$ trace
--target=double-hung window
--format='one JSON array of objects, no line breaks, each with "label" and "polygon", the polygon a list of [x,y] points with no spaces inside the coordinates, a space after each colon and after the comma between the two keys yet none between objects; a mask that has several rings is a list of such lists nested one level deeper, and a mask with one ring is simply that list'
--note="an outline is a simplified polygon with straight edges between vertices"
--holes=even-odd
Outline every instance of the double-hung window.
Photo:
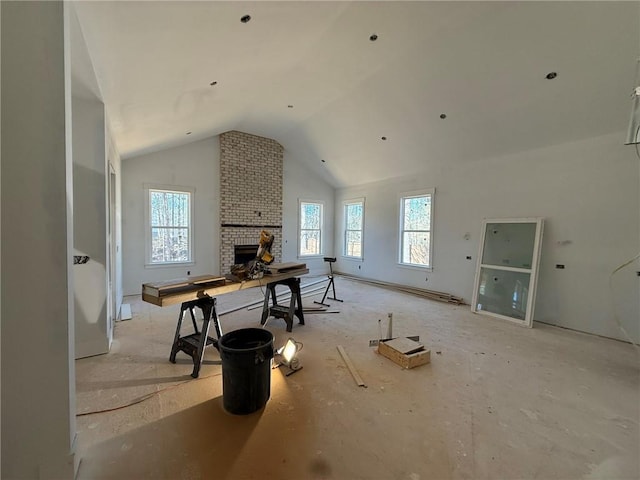
[{"label": "double-hung window", "polygon": [[187,263],[191,263],[193,259],[192,251],[193,243],[192,217],[193,213],[193,190],[176,187],[159,188],[147,187],[147,265],[161,265]]},{"label": "double-hung window", "polygon": [[432,268],[432,219],[434,190],[428,190],[422,192],[403,195],[400,200],[400,263],[405,265]]},{"label": "double-hung window", "polygon": [[343,254],[345,257],[362,259],[363,255],[363,237],[364,215],[364,199],[344,201],[344,235]]},{"label": "double-hung window", "polygon": [[318,256],[322,254],[322,238],[323,216],[323,204],[319,202],[304,201],[300,201],[299,234],[299,256]]}]

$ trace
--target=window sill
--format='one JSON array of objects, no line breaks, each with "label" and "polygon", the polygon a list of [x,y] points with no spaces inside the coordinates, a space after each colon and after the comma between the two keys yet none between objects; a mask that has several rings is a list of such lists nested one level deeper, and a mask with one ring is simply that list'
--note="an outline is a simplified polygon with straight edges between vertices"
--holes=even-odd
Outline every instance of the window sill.
[{"label": "window sill", "polygon": [[303,255],[298,255],[297,259],[299,260],[314,259],[323,259],[325,255],[321,254],[316,254],[318,255],[307,255],[301,256]]},{"label": "window sill", "polygon": [[417,270],[421,271],[432,272],[434,267],[430,266],[424,266],[401,263],[398,263],[398,266],[402,268],[413,270]]},{"label": "window sill", "polygon": [[192,266],[196,263],[192,261],[190,262],[161,263],[157,263],[151,264],[145,263],[144,268],[154,269],[161,268],[183,267],[188,266]]},{"label": "window sill", "polygon": [[363,257],[345,256],[343,255],[339,258],[341,258],[341,260],[349,261],[359,263],[363,263],[364,259]]}]

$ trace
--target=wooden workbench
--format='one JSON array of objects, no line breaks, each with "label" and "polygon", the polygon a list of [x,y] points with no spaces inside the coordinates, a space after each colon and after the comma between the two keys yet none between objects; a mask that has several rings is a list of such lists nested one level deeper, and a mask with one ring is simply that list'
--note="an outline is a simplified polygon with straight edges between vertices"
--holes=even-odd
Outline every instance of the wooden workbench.
[{"label": "wooden workbench", "polygon": [[[291,331],[294,317],[298,317],[301,325],[304,321],[300,291],[300,276],[309,272],[305,264],[290,263],[273,265],[271,273],[265,274],[262,278],[242,281],[234,281],[221,277],[206,275],[157,283],[146,283],[142,285],[142,297],[143,301],[162,307],[180,303],[181,307],[176,330],[169,359],[172,363],[176,363],[176,354],[181,351],[192,357],[194,366],[191,376],[197,379],[204,356],[204,351],[207,346],[218,348],[218,342],[223,333],[216,310],[216,296],[256,287],[266,287],[261,323],[264,325],[269,315],[285,319],[287,326],[287,331]],[[291,291],[291,299],[289,307],[277,305],[275,286],[279,284],[288,286]],[[182,321],[187,310],[191,317],[194,333],[187,335],[181,335]],[[203,319],[202,330],[198,329],[194,308],[198,308],[202,311]],[[209,337],[209,328],[212,321],[217,338]],[[268,306],[270,297],[273,303],[272,307]]]},{"label": "wooden workbench", "polygon": [[214,297],[224,294],[261,286],[310,273],[303,263],[303,267],[276,273],[266,274],[260,279],[247,280],[239,282],[230,280],[223,277],[207,276],[211,279],[211,283],[203,283],[206,276],[193,277],[198,280],[182,279],[173,281],[156,283],[146,283],[142,285],[142,297],[143,301],[162,307],[199,299],[207,296]]}]

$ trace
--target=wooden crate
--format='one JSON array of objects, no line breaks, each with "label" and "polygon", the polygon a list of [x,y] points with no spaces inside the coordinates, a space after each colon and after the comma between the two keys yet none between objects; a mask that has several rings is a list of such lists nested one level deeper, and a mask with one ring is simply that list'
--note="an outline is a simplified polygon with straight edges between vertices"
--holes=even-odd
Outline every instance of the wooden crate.
[{"label": "wooden crate", "polygon": [[430,363],[430,350],[425,349],[409,354],[404,354],[388,345],[384,342],[380,342],[378,346],[378,353],[388,358],[405,369],[410,369],[422,365]]}]

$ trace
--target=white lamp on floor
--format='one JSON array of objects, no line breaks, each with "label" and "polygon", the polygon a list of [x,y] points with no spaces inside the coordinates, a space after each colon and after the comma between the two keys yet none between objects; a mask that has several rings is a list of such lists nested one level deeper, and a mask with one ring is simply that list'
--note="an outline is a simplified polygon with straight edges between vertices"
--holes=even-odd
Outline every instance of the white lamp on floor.
[{"label": "white lamp on floor", "polygon": [[296,342],[293,338],[289,338],[283,347],[279,348],[275,353],[281,357],[279,362],[276,367],[284,366],[289,370],[284,374],[288,376],[302,368],[296,354],[302,349],[303,345],[301,342]]}]

